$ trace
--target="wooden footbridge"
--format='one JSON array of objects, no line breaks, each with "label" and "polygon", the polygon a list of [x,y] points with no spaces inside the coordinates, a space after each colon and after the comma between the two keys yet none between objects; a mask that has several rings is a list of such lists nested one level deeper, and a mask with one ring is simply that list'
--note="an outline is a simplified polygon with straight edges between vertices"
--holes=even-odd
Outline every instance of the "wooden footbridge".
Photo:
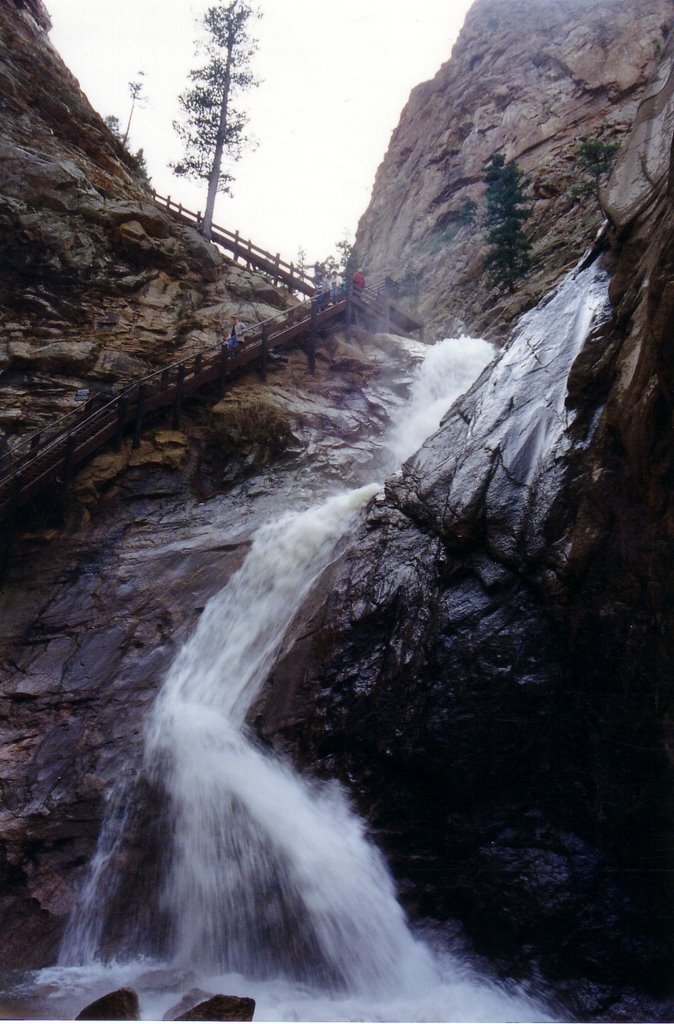
[{"label": "wooden footbridge", "polygon": [[406,335],[422,331],[422,324],[396,305],[396,285],[388,279],[359,293],[350,287],[338,301],[328,304],[324,298],[314,297],[259,324],[248,333],[242,351],[233,354],[225,341],[211,349],[158,370],[127,387],[105,404],[94,407],[94,399],[22,442],[0,459],[0,516],[6,557],[20,510],[40,494],[54,486],[67,493],[77,469],[107,445],[121,447],[124,437],[131,434],[133,447],[139,447],[144,428],[162,412],[167,414],[174,429],[179,429],[183,405],[188,399],[199,398],[205,401],[216,401],[223,397],[231,383],[247,370],[256,369],[265,381],[271,354],[293,346],[302,346],[307,353],[310,369],[314,370],[316,347],[322,337],[342,324],[349,333],[355,325],[374,330],[389,330]]}]

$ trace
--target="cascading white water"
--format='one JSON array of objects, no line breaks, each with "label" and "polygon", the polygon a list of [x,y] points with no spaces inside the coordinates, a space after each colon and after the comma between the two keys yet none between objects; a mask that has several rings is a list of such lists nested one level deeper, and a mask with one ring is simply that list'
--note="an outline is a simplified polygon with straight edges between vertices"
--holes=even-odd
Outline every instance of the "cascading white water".
[{"label": "cascading white water", "polygon": [[160,762],[174,826],[172,863],[164,897],[173,923],[176,958],[180,963],[259,974],[280,971],[324,983],[367,985],[390,980],[400,964],[410,962],[415,950],[381,861],[337,788],[317,789],[256,746],[244,728],[244,716],[264,680],[293,615],[359,509],[378,487],[371,485],[297,514],[289,515],[259,531],[245,563],[225,589],[208,603],[197,629],[176,660],[157,703],[148,732],[147,758]]},{"label": "cascading white water", "polygon": [[425,440],[438,428],[441,418],[457,397],[464,393],[494,356],[494,346],[482,339],[463,336],[453,339],[446,339],[427,349],[412,385],[409,402],[399,417],[386,442],[392,457],[392,465],[387,468],[395,468],[419,449]]},{"label": "cascading white water", "polygon": [[114,861],[123,843],[130,806],[131,790],[123,773],[113,786],[108,796],[104,825],[100,834],[95,854],[90,865],[89,874],[79,898],[77,913],[71,915],[61,945],[61,959],[63,963],[74,964],[84,963],[92,953],[99,949],[105,920],[99,909],[113,898],[119,879],[118,873],[114,868]]},{"label": "cascading white water", "polygon": [[[410,932],[385,865],[338,785],[309,783],[275,755],[259,746],[245,725],[246,713],[262,687],[294,616],[379,485],[370,484],[300,512],[288,514],[259,530],[241,569],[207,605],[196,630],[174,662],[155,705],[146,731],[146,771],[160,781],[168,796],[172,835],[161,903],[170,923],[172,964],[199,970],[202,977],[239,972],[238,989],[267,1000],[262,1014],[279,1019],[430,1019],[544,1019],[531,1002],[478,978],[447,954],[439,956]],[[494,350],[480,339],[447,340],[429,349],[413,389],[412,399],[387,442],[399,461],[413,451],[490,359]],[[81,926],[69,930],[86,944],[96,939],[101,928]],[[102,871],[92,874],[88,903],[92,906]],[[90,959],[96,951],[81,944],[74,962]],[[105,866],[105,851],[99,843],[99,865]]]}]

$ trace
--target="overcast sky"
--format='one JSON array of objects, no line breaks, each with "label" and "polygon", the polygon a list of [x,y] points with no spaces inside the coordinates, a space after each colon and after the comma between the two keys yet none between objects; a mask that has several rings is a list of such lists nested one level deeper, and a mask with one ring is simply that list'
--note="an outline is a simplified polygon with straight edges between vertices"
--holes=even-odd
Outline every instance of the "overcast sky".
[{"label": "overcast sky", "polygon": [[[260,44],[255,62],[262,85],[248,94],[249,128],[260,144],[234,166],[233,197],[219,196],[214,221],[251,238],[258,244],[293,260],[302,245],[310,261],[327,256],[346,231],[352,235],[368,203],[375,174],[412,87],[430,78],[447,59],[472,0],[272,0],[257,0],[263,16],[254,29]],[[143,147],[155,189],[193,209],[204,209],[206,184],[175,178],[166,165],[180,156],[180,147],[171,124],[178,114],[177,97],[187,84],[187,73],[194,65],[195,17],[210,5],[207,0],[45,0],[53,21],[52,41],[100,115],[117,115],[124,128],[130,107],[128,84],[143,69],[147,102],[134,113],[129,143],[132,150]]]}]

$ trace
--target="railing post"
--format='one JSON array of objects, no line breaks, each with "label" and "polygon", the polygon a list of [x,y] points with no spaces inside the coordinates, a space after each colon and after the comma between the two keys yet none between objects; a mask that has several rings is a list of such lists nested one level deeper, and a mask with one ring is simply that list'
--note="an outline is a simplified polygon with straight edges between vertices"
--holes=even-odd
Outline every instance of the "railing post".
[{"label": "railing post", "polygon": [[275,259],[274,285],[278,286],[280,266],[280,253],[277,253]]},{"label": "railing post", "polygon": [[128,395],[123,395],[118,399],[117,406],[117,427],[114,445],[116,451],[120,451],[122,445],[124,429],[126,423],[126,419],[128,407]]},{"label": "railing post", "polygon": [[265,322],[262,326],[261,349],[262,354],[261,357],[260,372],[262,381],[266,383],[267,377],[268,351],[268,326]]},{"label": "railing post", "polygon": [[174,404],[172,425],[174,430],[178,430],[180,426],[182,405],[184,390],[185,366],[181,363],[178,368],[178,374]]},{"label": "railing post", "polygon": [[228,351],[227,342],[222,342],[220,350],[219,368],[218,391],[220,400],[224,397],[226,385],[226,367],[228,356]]},{"label": "railing post", "polygon": [[295,290],[294,287],[295,270],[294,265],[291,261],[290,266],[290,280],[288,284],[288,290],[292,296]]},{"label": "railing post", "polygon": [[315,355],[317,332],[318,299],[312,297],[311,304],[310,335],[308,350],[309,369],[312,374],[315,373]]},{"label": "railing post", "polygon": [[30,449],[33,450],[37,449],[39,446],[42,434],[38,433],[31,438]]},{"label": "railing post", "polygon": [[234,237],[233,252],[233,257],[234,261],[238,260],[239,254],[239,231],[240,230],[236,229]]},{"label": "railing post", "polygon": [[72,433],[67,436],[66,443],[66,449],[64,457],[63,476],[63,484],[66,501],[69,496],[71,486],[74,474],[74,469],[73,460],[75,444],[74,436]]},{"label": "railing post", "polygon": [[201,373],[203,361],[203,357],[201,353],[198,353],[195,358],[194,369],[194,374],[195,378]]},{"label": "railing post", "polygon": [[382,316],[383,330],[385,333],[389,333],[391,324],[391,301],[387,291],[384,296]]},{"label": "railing post", "polygon": [[142,430],[145,399],[145,384],[140,384],[138,388],[136,411],[134,423],[134,429],[132,447],[135,449],[139,448]]},{"label": "railing post", "polygon": [[351,282],[348,282],[346,287],[345,304],[345,312],[346,336],[347,340],[351,340],[352,333],[351,329],[352,325],[352,286]]}]

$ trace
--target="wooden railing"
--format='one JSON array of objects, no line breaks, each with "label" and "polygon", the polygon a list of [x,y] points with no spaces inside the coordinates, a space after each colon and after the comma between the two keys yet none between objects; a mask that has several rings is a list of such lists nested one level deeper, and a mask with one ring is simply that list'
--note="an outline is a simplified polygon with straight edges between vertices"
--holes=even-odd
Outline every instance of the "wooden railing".
[{"label": "wooden railing", "polygon": [[[248,368],[255,367],[265,380],[270,353],[300,343],[305,347],[311,370],[315,368],[316,345],[322,333],[343,322],[349,332],[356,322],[370,329],[407,331],[391,298],[393,283],[387,281],[369,286],[361,295],[349,288],[332,303],[324,297],[315,297],[256,325],[240,352],[231,352],[226,341],[203,352],[160,369],[133,383],[110,400],[96,406],[93,400],[23,441],[0,459],[0,519],[3,523],[4,553],[8,550],[18,510],[50,486],[57,485],[68,491],[76,470],[109,442],[119,449],[126,433],[131,432],[133,447],[139,447],[145,424],[160,410],[170,410],[172,428],[179,429],[184,402],[201,390],[217,399],[223,397],[231,381]],[[409,317],[404,313],[401,317],[409,327]],[[416,330],[423,326],[415,321]]]},{"label": "wooden railing", "polygon": [[[303,269],[282,259],[279,253],[273,254],[256,245],[249,239],[242,237],[238,231],[232,232],[225,228],[212,224],[211,241],[230,252],[235,260],[244,262],[249,268],[253,267],[270,277],[275,285],[283,284],[292,292],[298,292],[310,296],[315,293],[316,287],[312,276]],[[153,195],[156,202],[164,208],[176,219],[200,230],[203,220],[201,212],[194,212],[173,201],[170,196],[164,197],[154,191]]]}]

